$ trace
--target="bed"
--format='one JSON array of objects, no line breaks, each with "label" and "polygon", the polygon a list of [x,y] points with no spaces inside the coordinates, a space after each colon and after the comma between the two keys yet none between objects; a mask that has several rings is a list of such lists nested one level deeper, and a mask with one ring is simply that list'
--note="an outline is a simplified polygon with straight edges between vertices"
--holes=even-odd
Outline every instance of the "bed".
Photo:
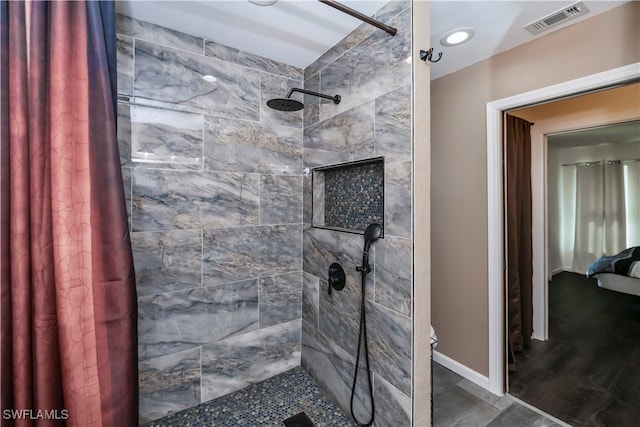
[{"label": "bed", "polygon": [[599,287],[619,292],[640,296],[640,279],[611,273],[599,273],[595,276]]},{"label": "bed", "polygon": [[640,296],[640,246],[635,246],[627,249],[615,255],[609,256],[604,256],[599,258],[590,265],[587,272],[587,277],[596,277],[598,286],[615,291]]}]

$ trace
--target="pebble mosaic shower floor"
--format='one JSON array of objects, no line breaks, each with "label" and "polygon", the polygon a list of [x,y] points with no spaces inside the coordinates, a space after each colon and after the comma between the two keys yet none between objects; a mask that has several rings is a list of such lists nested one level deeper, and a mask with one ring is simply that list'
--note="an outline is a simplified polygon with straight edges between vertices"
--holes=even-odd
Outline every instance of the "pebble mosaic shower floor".
[{"label": "pebble mosaic shower floor", "polygon": [[199,426],[216,427],[282,427],[284,420],[300,412],[304,411],[316,427],[354,427],[355,425],[336,405],[327,398],[319,387],[303,368],[299,367],[230,394],[146,424],[147,427],[195,427]]}]

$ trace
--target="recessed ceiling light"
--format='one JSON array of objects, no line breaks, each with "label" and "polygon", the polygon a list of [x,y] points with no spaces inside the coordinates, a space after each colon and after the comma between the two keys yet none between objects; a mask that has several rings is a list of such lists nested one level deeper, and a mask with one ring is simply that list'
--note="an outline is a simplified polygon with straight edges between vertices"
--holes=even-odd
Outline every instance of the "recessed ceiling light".
[{"label": "recessed ceiling light", "polygon": [[274,4],[279,0],[249,0],[250,3],[261,6],[269,6]]},{"label": "recessed ceiling light", "polygon": [[218,79],[214,76],[210,75],[204,75],[203,74],[202,79],[208,82],[216,82],[217,80]]},{"label": "recessed ceiling light", "polygon": [[440,43],[444,46],[455,46],[461,44],[470,40],[474,36],[475,32],[470,28],[458,28],[448,32],[441,38]]}]

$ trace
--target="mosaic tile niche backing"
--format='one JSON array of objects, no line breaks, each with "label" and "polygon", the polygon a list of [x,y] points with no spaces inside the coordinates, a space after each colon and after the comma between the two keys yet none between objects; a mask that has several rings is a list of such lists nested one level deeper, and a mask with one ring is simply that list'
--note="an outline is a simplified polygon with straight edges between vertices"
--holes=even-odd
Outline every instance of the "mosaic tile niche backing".
[{"label": "mosaic tile niche backing", "polygon": [[[374,222],[384,224],[384,164],[383,157],[360,162],[322,168],[314,171],[314,180],[316,176],[324,181],[324,197],[314,198],[314,200],[323,199],[324,203],[320,203],[313,207],[321,209],[324,205],[323,223],[314,225],[326,228],[362,232],[370,224]],[[323,187],[314,186],[319,191]],[[322,173],[322,177],[317,175]]]}]

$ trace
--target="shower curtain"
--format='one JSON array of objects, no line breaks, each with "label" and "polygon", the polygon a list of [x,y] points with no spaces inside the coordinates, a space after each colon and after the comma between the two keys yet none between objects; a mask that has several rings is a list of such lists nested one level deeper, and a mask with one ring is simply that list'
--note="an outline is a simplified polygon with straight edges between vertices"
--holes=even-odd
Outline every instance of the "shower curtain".
[{"label": "shower curtain", "polygon": [[39,425],[104,426],[129,426],[137,424],[137,320],[134,275],[116,136],[115,113],[115,7],[113,2],[81,1],[4,1],[0,1],[1,69],[1,188],[0,195],[1,257],[1,329],[2,425],[35,425]]},{"label": "shower curtain", "polygon": [[530,346],[533,326],[532,279],[533,270],[532,261],[532,200],[531,177],[531,135],[530,131],[531,123],[514,116],[506,115],[506,153],[507,159],[506,193],[507,255],[508,315],[509,346],[512,351],[519,351]]}]

